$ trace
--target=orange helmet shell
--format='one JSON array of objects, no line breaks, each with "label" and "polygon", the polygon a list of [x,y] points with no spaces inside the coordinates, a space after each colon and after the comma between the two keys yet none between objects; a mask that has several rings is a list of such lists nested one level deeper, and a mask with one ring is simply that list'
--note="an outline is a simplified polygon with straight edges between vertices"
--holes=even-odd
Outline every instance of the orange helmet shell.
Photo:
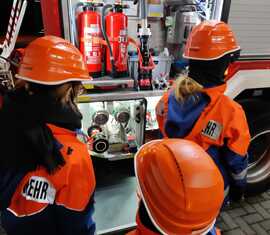
[{"label": "orange helmet shell", "polygon": [[20,64],[16,77],[30,82],[42,84],[47,85],[53,85],[62,84],[71,81],[88,81],[90,78],[85,64],[82,56],[80,52],[77,48],[67,41],[61,38],[54,36],[45,36],[37,39],[33,41],[25,48],[24,55]]},{"label": "orange helmet shell", "polygon": [[240,50],[240,46],[237,44],[236,39],[230,27],[226,23],[219,21],[210,20],[208,21],[204,21],[193,28],[193,29],[188,38],[185,48],[183,56],[184,58],[196,60],[213,60],[218,59],[222,57],[227,54]]},{"label": "orange helmet shell", "polygon": [[211,229],[218,214],[224,198],[224,185],[222,176],[217,167],[209,155],[198,145],[190,141],[179,139],[165,139],[152,141],[144,145],[138,152],[135,157],[135,171],[141,195],[151,220],[162,234],[203,234]]}]

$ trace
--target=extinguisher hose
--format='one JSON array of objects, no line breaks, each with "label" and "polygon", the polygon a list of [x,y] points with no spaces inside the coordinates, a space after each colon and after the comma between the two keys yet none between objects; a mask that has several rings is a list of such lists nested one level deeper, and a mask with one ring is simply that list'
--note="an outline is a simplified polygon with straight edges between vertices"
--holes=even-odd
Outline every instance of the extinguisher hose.
[{"label": "extinguisher hose", "polygon": [[115,70],[115,66],[113,54],[112,48],[110,42],[106,33],[105,21],[106,11],[114,6],[110,5],[112,4],[107,4],[102,8],[101,23],[101,30],[104,38],[106,42],[109,49],[110,55],[110,59],[112,66],[112,71],[114,74]]},{"label": "extinguisher hose", "polygon": [[78,48],[79,46],[78,29],[76,19],[76,12],[78,8],[84,6],[85,4],[86,3],[81,3],[81,2],[79,3],[78,3],[73,7],[71,13],[70,11],[71,17],[71,25],[72,31],[74,35],[73,36],[74,43]]}]

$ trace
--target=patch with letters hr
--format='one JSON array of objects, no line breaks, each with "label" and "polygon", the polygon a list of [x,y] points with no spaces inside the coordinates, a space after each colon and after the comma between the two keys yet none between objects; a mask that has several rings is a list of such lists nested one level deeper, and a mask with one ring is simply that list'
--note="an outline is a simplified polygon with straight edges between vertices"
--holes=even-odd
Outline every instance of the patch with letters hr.
[{"label": "patch with letters hr", "polygon": [[40,203],[44,203],[53,204],[55,199],[56,190],[55,189],[52,185],[46,178],[37,176],[32,176],[23,188],[22,195],[24,197],[28,200],[35,201]]},{"label": "patch with letters hr", "polygon": [[206,126],[202,131],[202,134],[205,136],[209,137],[210,139],[217,140],[219,137],[221,133],[222,129],[223,128],[221,124],[213,120],[209,120],[209,121]]}]

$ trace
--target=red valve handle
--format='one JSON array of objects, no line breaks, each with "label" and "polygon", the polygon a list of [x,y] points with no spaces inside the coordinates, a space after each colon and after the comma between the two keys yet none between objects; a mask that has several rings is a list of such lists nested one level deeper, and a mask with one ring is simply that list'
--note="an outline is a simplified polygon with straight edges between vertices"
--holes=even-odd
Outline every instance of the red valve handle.
[{"label": "red valve handle", "polygon": [[139,64],[140,65],[140,69],[145,70],[153,70],[155,68],[155,64],[152,58],[152,56],[150,56],[149,61],[150,62],[148,66],[143,66],[142,62],[143,62],[142,56],[140,50],[140,49],[137,43],[133,38],[129,37],[128,38],[128,43],[129,43],[135,46],[137,50],[138,54]]}]

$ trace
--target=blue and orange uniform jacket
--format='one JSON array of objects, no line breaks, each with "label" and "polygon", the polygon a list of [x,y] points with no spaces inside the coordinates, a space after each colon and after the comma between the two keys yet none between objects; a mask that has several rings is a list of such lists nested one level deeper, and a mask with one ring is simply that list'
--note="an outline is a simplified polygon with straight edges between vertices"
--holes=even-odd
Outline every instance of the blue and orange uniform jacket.
[{"label": "blue and orange uniform jacket", "polygon": [[156,106],[156,112],[158,124],[163,136],[171,138],[184,138],[195,142],[201,146],[212,157],[222,174],[224,179],[224,190],[225,198],[224,203],[229,202],[228,194],[230,186],[244,188],[246,184],[247,164],[247,153],[250,140],[250,135],[245,113],[240,105],[228,97],[224,95],[226,84],[218,86],[203,89],[203,91],[187,98],[184,102],[180,102],[176,99],[173,88],[165,93]]},{"label": "blue and orange uniform jacket", "polygon": [[[21,177],[5,177],[1,178],[1,188],[2,194],[7,196],[0,201],[10,201],[8,208],[1,212],[2,224],[9,235],[58,235],[62,234],[69,235],[91,235],[95,233],[95,224],[92,219],[92,215],[94,211],[94,201],[93,197],[96,183],[92,163],[87,148],[86,144],[79,140],[77,133],[52,125],[48,125],[52,131],[54,136],[60,145],[60,150],[66,162],[64,166],[51,175],[42,167],[38,167],[35,171],[29,172],[21,179],[13,195],[8,192],[12,191],[11,186],[17,185],[15,181]],[[3,185],[9,186],[6,188],[7,192],[3,192]]]}]

